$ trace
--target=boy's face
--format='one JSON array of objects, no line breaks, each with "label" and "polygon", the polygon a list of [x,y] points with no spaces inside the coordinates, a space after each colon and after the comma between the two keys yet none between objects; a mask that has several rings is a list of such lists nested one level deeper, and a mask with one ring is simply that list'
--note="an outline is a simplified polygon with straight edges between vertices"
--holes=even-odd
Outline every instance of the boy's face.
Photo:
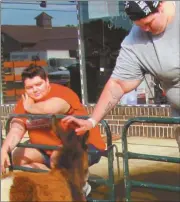
[{"label": "boy's face", "polygon": [[49,82],[48,78],[45,80],[40,77],[40,76],[36,76],[32,78],[29,78],[25,79],[24,83],[25,89],[25,91],[29,97],[30,97],[35,101],[41,100],[41,99],[45,97],[49,91]]}]

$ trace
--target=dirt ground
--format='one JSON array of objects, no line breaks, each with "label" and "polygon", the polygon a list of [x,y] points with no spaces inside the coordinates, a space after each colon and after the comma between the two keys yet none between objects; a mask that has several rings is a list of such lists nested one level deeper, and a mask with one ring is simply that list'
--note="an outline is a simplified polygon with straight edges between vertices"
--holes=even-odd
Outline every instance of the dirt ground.
[{"label": "dirt ground", "polygon": [[[142,160],[130,160],[129,162],[130,174],[131,178],[135,180],[160,184],[172,185],[176,186],[180,186],[180,164]],[[129,151],[138,153],[160,155],[165,156],[180,157],[180,155],[175,139],[157,139],[141,137],[128,137],[128,145]],[[180,202],[180,193],[157,190],[153,189],[141,188],[133,188],[132,193],[132,202]],[[115,180],[116,200],[117,202],[124,201],[125,193],[123,178],[123,167],[122,158],[119,158],[120,174],[120,178],[118,175],[117,163],[116,159],[114,160]],[[91,176],[96,176],[104,178],[107,178],[107,158],[102,157],[99,163],[95,165],[90,168],[90,172]],[[93,185],[92,188],[92,198],[99,199],[107,199],[108,187],[102,186],[97,187]],[[121,140],[118,140],[113,143],[118,146],[118,150],[120,153],[122,147]]]},{"label": "dirt ground", "polygon": [[[180,164],[176,164],[170,163],[153,161],[141,160],[129,160],[130,175],[133,180],[163,184],[176,186],[180,186]],[[180,157],[176,142],[174,139],[158,139],[139,137],[128,137],[128,145],[129,151],[138,153],[160,155],[165,156]],[[133,188],[131,196],[132,197],[132,201],[137,202],[143,201],[150,202],[180,202],[180,193],[144,188]],[[123,178],[123,169],[122,158],[120,158],[120,179],[117,171],[117,165],[116,160],[114,161],[115,173],[115,182],[116,197],[117,201],[124,201],[125,194]],[[107,159],[103,157],[100,162],[100,163],[95,165],[90,168],[90,172],[92,176],[95,175],[100,177],[107,178]],[[93,187],[92,197],[98,199],[107,199],[108,188],[104,186]],[[114,142],[118,147],[118,151],[121,151],[121,140]]]}]

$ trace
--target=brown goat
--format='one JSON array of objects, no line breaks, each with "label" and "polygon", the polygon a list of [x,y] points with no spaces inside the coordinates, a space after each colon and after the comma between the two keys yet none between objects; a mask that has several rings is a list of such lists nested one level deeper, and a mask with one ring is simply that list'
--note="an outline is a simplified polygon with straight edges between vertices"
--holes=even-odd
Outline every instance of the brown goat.
[{"label": "brown goat", "polygon": [[22,202],[28,202],[32,201],[37,202],[41,202],[54,201],[52,202],[65,201],[69,202],[74,201],[86,201],[84,196],[82,190],[84,183],[85,176],[88,170],[88,159],[87,150],[83,138],[76,135],[74,131],[69,132],[71,133],[61,135],[63,134],[58,130],[59,135],[61,136],[62,140],[64,146],[59,150],[55,166],[52,170],[46,173],[19,172],[10,173],[1,179],[1,201]]}]

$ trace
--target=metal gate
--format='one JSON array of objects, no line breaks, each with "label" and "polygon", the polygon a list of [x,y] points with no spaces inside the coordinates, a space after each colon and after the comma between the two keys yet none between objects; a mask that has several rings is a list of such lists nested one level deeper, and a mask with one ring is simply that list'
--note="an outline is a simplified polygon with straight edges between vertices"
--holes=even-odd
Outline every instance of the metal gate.
[{"label": "metal gate", "polygon": [[145,154],[130,152],[128,151],[127,140],[127,132],[130,125],[137,122],[144,123],[154,123],[175,124],[180,124],[180,117],[176,118],[171,118],[167,117],[167,118],[147,117],[139,117],[137,118],[133,118],[128,120],[125,124],[123,128],[122,139],[122,153],[117,153],[116,155],[123,158],[123,169],[125,188],[125,198],[126,202],[131,202],[131,191],[132,187],[151,188],[164,190],[171,191],[180,192],[180,187],[178,186],[163,185],[146,182],[140,181],[131,180],[129,174],[129,159],[139,159],[157,161],[175,163],[180,163],[180,158],[174,157],[162,156]]},{"label": "metal gate", "polygon": [[[107,148],[101,155],[107,157],[108,161],[108,166],[107,164],[108,170],[108,177],[107,179],[101,178],[92,178],[90,177],[89,181],[98,185],[104,185],[108,186],[109,189],[108,194],[108,200],[101,200],[90,198],[88,198],[88,201],[96,202],[105,201],[115,201],[115,194],[114,173],[114,166],[113,168],[114,154],[113,149],[115,148],[117,153],[117,149],[115,145],[112,145],[112,137],[111,132],[109,126],[105,120],[102,120],[101,123],[104,128],[106,136],[107,136]],[[53,124],[55,124],[56,120],[64,118],[67,115],[43,115],[23,114],[11,114],[8,119],[6,123],[6,136],[9,130],[10,124],[10,123],[13,118],[19,117],[31,119],[50,119],[52,122],[52,126],[57,127]],[[40,149],[57,150],[58,146],[41,145],[37,144],[20,143],[16,146],[18,147],[35,148]],[[12,155],[10,152],[10,157],[11,165],[9,169],[12,171],[15,170],[19,170],[33,172],[48,172],[45,170],[34,168],[30,168],[21,166],[17,166],[13,165],[12,159]],[[86,116],[77,116],[77,118],[81,118],[86,119],[90,117]],[[92,151],[88,153],[96,153]]]}]

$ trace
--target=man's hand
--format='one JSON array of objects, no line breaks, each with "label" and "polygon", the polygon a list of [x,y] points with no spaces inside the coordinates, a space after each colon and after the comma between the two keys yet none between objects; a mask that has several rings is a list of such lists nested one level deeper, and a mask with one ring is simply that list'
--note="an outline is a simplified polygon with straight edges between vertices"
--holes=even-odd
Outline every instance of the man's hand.
[{"label": "man's hand", "polygon": [[32,113],[30,111],[31,107],[34,103],[34,100],[31,98],[25,93],[26,94],[22,95],[23,104],[24,108],[27,112]]},{"label": "man's hand", "polygon": [[10,165],[10,161],[8,153],[5,151],[1,150],[1,174],[5,174],[6,170],[6,167],[7,169]]},{"label": "man's hand", "polygon": [[88,120],[87,120],[76,118],[72,116],[68,116],[62,119],[62,123],[65,123],[63,124],[68,125],[72,123],[77,125],[77,129],[76,127],[75,131],[77,134],[78,135],[83,135],[84,133],[85,132],[93,128],[93,127],[92,123]]}]

